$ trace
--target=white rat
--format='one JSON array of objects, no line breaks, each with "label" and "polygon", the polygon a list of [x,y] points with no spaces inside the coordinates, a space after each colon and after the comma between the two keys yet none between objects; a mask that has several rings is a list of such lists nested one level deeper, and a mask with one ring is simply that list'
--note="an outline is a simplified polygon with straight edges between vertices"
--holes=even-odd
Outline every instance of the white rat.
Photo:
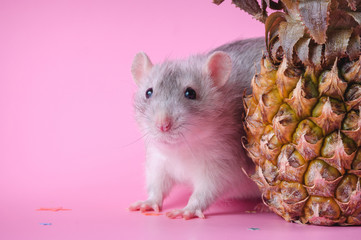
[{"label": "white rat", "polygon": [[135,109],[136,119],[145,138],[146,146],[146,185],[148,193],[148,200],[135,202],[128,209],[132,211],[160,211],[165,198],[175,183],[186,183],[192,186],[193,192],[186,206],[180,210],[173,210],[165,214],[169,217],[189,219],[195,217],[204,218],[203,211],[218,198],[232,192],[234,196],[241,198],[258,198],[260,194],[255,184],[242,172],[242,168],[249,171],[254,167],[252,162],[246,155],[241,145],[241,138],[244,134],[242,127],[243,102],[242,97],[245,89],[249,89],[251,79],[255,72],[255,65],[260,61],[265,44],[263,38],[254,38],[235,42],[221,46],[207,54],[192,56],[184,60],[168,61],[154,66],[145,53],[138,53],[134,58],[131,71],[138,90],[135,96]]}]

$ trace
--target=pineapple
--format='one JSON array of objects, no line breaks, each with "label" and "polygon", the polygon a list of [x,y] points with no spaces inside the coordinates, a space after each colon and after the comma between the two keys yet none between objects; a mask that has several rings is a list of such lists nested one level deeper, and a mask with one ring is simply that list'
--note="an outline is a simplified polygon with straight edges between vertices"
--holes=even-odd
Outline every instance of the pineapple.
[{"label": "pineapple", "polygon": [[[261,59],[261,71],[252,78],[252,94],[244,97],[245,117],[244,126],[247,137],[243,144],[256,166],[255,172],[251,177],[261,189],[263,202],[273,211],[288,221],[322,225],[361,225],[361,67],[360,46],[361,0],[282,0],[277,2],[262,0],[262,6],[255,0],[232,1],[232,2],[265,24],[267,54]],[[268,16],[266,11],[268,7],[276,11]],[[219,5],[222,1],[214,1]]]}]

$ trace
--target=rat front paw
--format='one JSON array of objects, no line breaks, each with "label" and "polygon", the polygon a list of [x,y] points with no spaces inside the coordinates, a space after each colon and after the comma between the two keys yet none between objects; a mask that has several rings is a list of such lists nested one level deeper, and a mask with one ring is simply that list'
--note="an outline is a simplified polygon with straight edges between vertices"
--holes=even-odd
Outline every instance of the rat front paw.
[{"label": "rat front paw", "polygon": [[130,205],[128,209],[131,211],[138,211],[142,212],[151,211],[159,212],[161,208],[162,207],[158,204],[149,200],[145,200],[147,201],[139,201],[134,203]]},{"label": "rat front paw", "polygon": [[184,219],[187,220],[197,217],[200,218],[205,219],[205,217],[202,211],[198,209],[199,210],[190,210],[184,209],[178,210],[176,209],[166,213],[166,216],[172,219],[174,219],[179,217]]}]

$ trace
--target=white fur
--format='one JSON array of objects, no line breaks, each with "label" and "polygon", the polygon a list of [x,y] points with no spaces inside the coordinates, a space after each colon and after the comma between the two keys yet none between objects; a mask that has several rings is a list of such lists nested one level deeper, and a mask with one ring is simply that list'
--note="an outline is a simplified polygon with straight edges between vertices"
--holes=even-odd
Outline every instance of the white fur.
[{"label": "white fur", "polygon": [[231,156],[225,156],[225,152],[221,143],[223,139],[214,139],[211,133],[203,133],[199,137],[171,146],[155,143],[147,146],[147,158],[146,167],[147,189],[150,196],[157,196],[157,198],[148,200],[155,201],[161,206],[163,198],[166,196],[174,183],[183,183],[190,184],[193,188],[193,193],[186,207],[187,210],[200,210],[204,211],[210,204],[220,196],[227,193],[233,193],[233,197],[250,198],[254,198],[260,196],[253,183],[242,173],[241,168],[240,161]]},{"label": "white fur", "polygon": [[[242,172],[242,168],[249,170],[254,167],[241,146],[241,138],[243,134],[241,118],[242,110],[242,96],[245,86],[249,86],[250,79],[245,82],[244,78],[251,76],[254,71],[251,60],[260,61],[263,40],[255,39],[226,45],[208,54],[193,56],[188,59],[154,65],[150,69],[139,63],[150,62],[149,58],[144,54],[137,55],[133,64],[132,72],[137,76],[142,76],[142,80],[135,78],[139,88],[135,98],[136,119],[145,136],[146,144],[146,177],[148,196],[147,200],[134,203],[129,209],[134,210],[158,210],[174,184],[179,183],[187,183],[193,187],[193,193],[184,209],[171,212],[168,216],[173,217],[181,216],[188,218],[196,216],[203,217],[202,212],[218,198],[232,192],[236,197],[247,198],[259,197],[259,192],[255,184]],[[161,122],[163,117],[173,122],[170,131],[160,131],[156,124]],[[184,98],[184,91],[191,86],[197,93],[197,101]],[[149,88],[153,88],[153,95],[149,98],[145,98],[145,93]]]}]

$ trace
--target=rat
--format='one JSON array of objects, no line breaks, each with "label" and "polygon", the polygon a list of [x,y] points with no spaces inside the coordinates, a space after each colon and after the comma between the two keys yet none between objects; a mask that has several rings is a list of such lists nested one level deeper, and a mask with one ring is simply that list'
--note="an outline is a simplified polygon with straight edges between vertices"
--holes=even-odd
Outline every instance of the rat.
[{"label": "rat", "polygon": [[255,66],[259,71],[259,62],[265,48],[264,38],[252,38],[233,42],[219,47],[205,54],[194,55],[182,60],[168,60],[160,64],[153,64],[147,55],[143,52],[138,53],[134,58],[131,69],[133,78],[138,88],[134,96],[135,118],[144,136],[146,148],[146,186],[149,197],[144,201],[138,201],[130,205],[129,210],[134,211],[161,211],[164,198],[168,195],[174,184],[181,183],[189,184],[193,191],[186,206],[182,209],[176,209],[165,213],[170,218],[180,218],[189,219],[197,217],[205,219],[204,212],[213,202],[223,196],[233,196],[239,198],[260,198],[260,193],[257,187],[242,170],[248,171],[254,168],[252,160],[248,158],[241,144],[241,139],[244,134],[242,119],[244,113],[243,100],[244,91],[250,88],[252,78],[255,73]]}]

